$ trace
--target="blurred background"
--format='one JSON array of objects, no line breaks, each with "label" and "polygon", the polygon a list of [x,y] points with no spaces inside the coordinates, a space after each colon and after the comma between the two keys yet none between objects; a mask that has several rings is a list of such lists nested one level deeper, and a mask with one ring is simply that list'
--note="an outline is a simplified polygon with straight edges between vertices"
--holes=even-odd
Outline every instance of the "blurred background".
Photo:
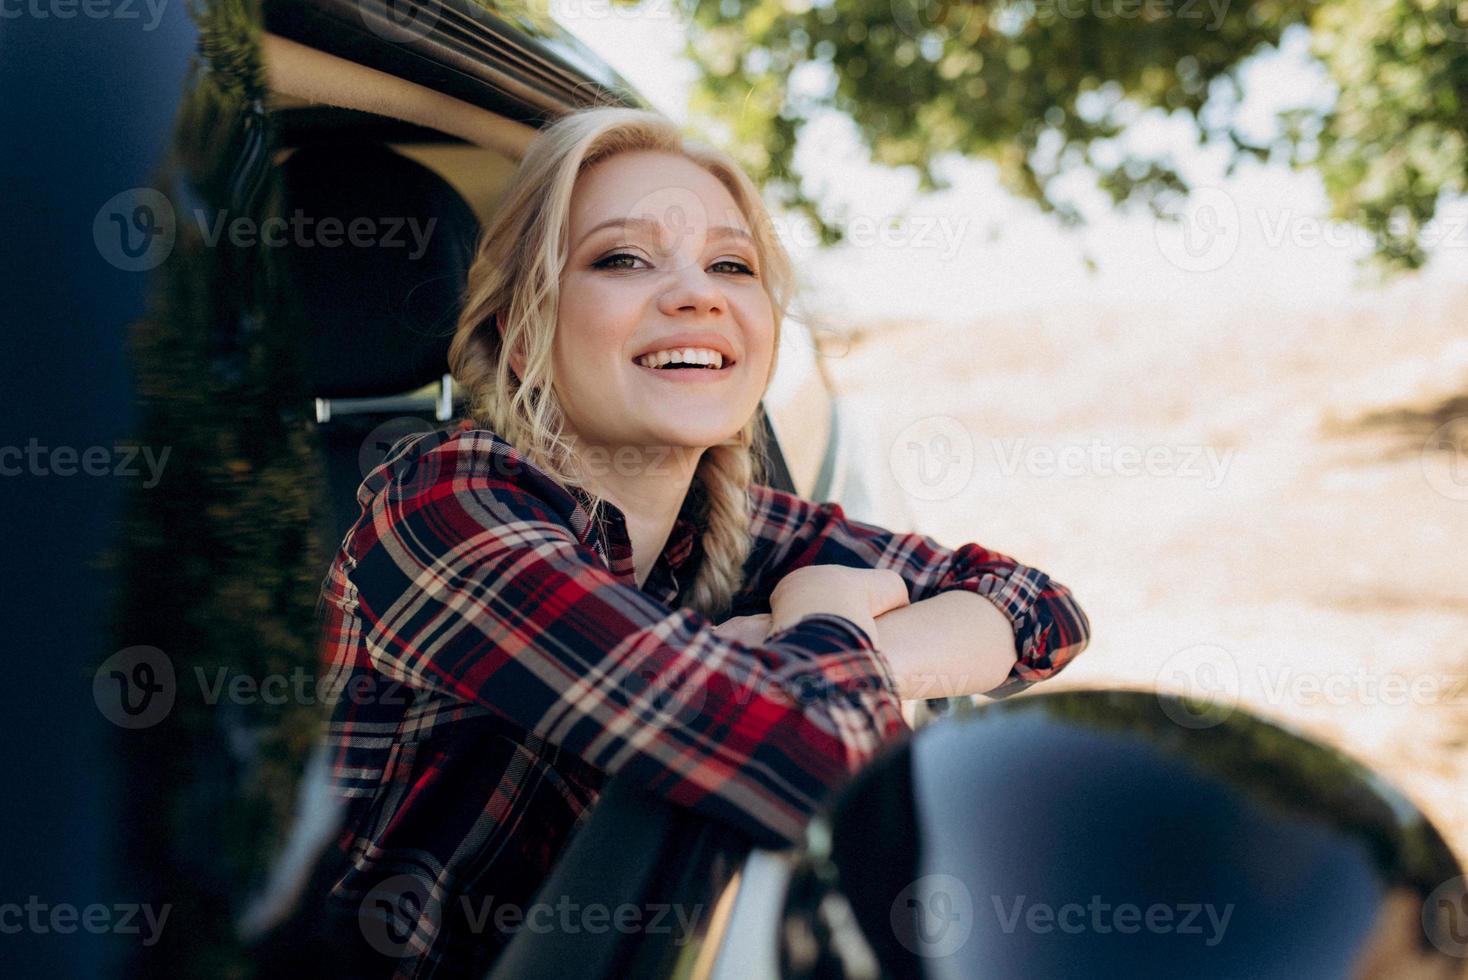
[{"label": "blurred background", "polygon": [[[354,279],[309,263],[310,240],[273,247],[220,229],[325,202],[382,220],[428,202],[445,217],[428,265],[456,273],[534,129],[570,106],[600,99],[653,106],[736,155],[759,183],[801,277],[801,298],[766,406],[799,493],[842,503],[849,517],[1005,552],[1069,585],[1092,620],[1092,646],[1045,690],[1121,685],[1197,696],[1200,725],[1238,707],[1284,722],[1363,760],[1408,793],[1465,856],[1468,852],[1468,201],[1468,5],[1450,0],[999,0],[995,2],[742,0],[396,0],[122,0],[67,14],[66,0],[35,0],[0,20],[0,92],[0,130],[31,135],[0,147],[5,172],[19,174],[7,244],[11,416],[3,482],[21,622],[14,656],[15,730],[31,742],[9,760],[25,803],[3,815],[5,896],[67,898],[167,896],[172,917],[145,967],[134,935],[6,935],[80,975],[251,976],[233,923],[256,912],[314,808],[308,760],[320,723],[315,598],[358,482],[399,436],[443,423],[459,405],[433,359],[395,343],[383,311],[422,284],[367,243]],[[415,335],[442,337],[452,309],[410,310]],[[327,355],[347,348],[389,353],[342,365]],[[87,49],[87,78],[66,70]]]},{"label": "blurred background", "polygon": [[805,278],[823,362],[842,397],[857,478],[842,502],[853,517],[918,529],[949,545],[974,540],[1047,570],[1077,593],[1094,625],[1093,645],[1049,688],[1119,684],[1205,695],[1285,720],[1372,763],[1442,822],[1461,855],[1468,845],[1468,319],[1468,155],[1468,5],[1429,2],[1190,3],[1185,0],[1044,0],[1016,3],[697,3],[691,12],[564,2],[551,11],[665,111],[720,142],[732,141],[785,209],[777,220]]}]

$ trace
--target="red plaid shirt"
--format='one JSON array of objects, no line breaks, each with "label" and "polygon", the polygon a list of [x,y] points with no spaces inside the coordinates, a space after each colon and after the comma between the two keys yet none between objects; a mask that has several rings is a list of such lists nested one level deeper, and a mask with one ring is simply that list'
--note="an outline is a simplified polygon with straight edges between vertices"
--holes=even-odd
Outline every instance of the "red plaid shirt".
[{"label": "red plaid shirt", "polygon": [[[493,909],[510,903],[525,909],[609,773],[622,773],[660,797],[740,828],[759,844],[780,846],[795,841],[826,791],[868,760],[884,741],[906,730],[889,667],[862,628],[838,614],[810,616],[753,646],[716,635],[711,620],[680,604],[700,559],[701,485],[695,480],[663,551],[639,589],[623,515],[609,504],[601,528],[592,527],[582,493],[563,488],[495,434],[465,423],[400,441],[358,489],[362,516],[344,540],[324,585],[326,621],[322,654],[327,683],[338,687],[328,732],[334,787],[351,802],[333,898],[351,908],[383,974],[404,978],[479,976],[509,938],[494,926]],[[1061,670],[1089,641],[1089,622],[1066,588],[1037,570],[973,543],[947,550],[931,539],[846,519],[841,508],[757,485],[751,487],[753,545],[731,616],[768,611],[771,588],[794,568],[817,563],[893,568],[908,582],[912,602],[955,588],[985,594],[1014,624],[1018,662],[994,696],[1008,695]]]}]

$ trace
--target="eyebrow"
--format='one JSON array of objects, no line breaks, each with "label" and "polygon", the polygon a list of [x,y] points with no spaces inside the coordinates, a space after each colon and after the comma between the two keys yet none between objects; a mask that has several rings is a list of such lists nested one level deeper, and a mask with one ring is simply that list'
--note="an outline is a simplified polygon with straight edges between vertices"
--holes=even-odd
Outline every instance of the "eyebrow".
[{"label": "eyebrow", "polygon": [[[633,227],[658,234],[662,223],[650,218],[634,218],[628,219],[614,218],[602,222],[589,229],[581,240],[581,244],[590,239],[593,234],[604,229],[613,227],[620,228]],[[737,238],[753,243],[753,238],[748,231],[737,226],[727,225],[710,226],[708,230],[710,239]]]}]

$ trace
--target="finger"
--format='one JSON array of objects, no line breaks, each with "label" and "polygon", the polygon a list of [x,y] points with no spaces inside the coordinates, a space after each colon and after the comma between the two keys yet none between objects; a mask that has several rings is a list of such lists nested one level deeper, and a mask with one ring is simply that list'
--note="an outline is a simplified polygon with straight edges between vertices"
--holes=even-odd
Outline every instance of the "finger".
[{"label": "finger", "polygon": [[715,631],[721,635],[744,643],[755,644],[763,641],[771,631],[772,619],[769,614],[757,614],[754,615],[734,617],[715,626]]}]

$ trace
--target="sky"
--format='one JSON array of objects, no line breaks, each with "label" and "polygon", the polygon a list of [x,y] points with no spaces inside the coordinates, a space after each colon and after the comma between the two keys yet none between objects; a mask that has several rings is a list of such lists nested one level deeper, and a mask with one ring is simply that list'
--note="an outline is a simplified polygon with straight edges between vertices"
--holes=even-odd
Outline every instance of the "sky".
[{"label": "sky", "polygon": [[[1181,209],[1182,223],[1159,222],[1143,210],[1124,214],[1107,203],[1081,176],[1067,184],[1089,219],[1087,228],[1072,232],[1000,187],[991,164],[957,157],[942,161],[939,170],[953,184],[949,190],[919,196],[914,174],[868,163],[849,120],[837,113],[814,119],[801,136],[796,163],[803,174],[841,192],[829,200],[849,204],[851,244],[820,250],[800,222],[774,214],[814,308],[838,320],[916,318],[951,323],[1044,309],[1144,306],[1219,321],[1246,311],[1285,312],[1347,307],[1381,296],[1357,264],[1371,250],[1364,230],[1330,219],[1322,181],[1311,171],[1249,161],[1227,176],[1225,150],[1199,148],[1191,119],[1154,112],[1140,117],[1127,132],[1127,141],[1140,152],[1168,151],[1195,191]],[[672,0],[654,0],[633,12],[591,0],[552,0],[551,14],[628,79],[657,109],[684,122],[695,71],[681,54],[685,35]],[[1255,57],[1245,68],[1239,121],[1245,133],[1262,138],[1270,134],[1275,110],[1308,102],[1330,104],[1330,85],[1308,53],[1308,36],[1302,28],[1286,34],[1280,48]],[[1388,294],[1468,281],[1468,207],[1459,202],[1443,212],[1438,245],[1426,271],[1389,287]],[[1093,275],[1083,264],[1087,249],[1099,267]]]}]

